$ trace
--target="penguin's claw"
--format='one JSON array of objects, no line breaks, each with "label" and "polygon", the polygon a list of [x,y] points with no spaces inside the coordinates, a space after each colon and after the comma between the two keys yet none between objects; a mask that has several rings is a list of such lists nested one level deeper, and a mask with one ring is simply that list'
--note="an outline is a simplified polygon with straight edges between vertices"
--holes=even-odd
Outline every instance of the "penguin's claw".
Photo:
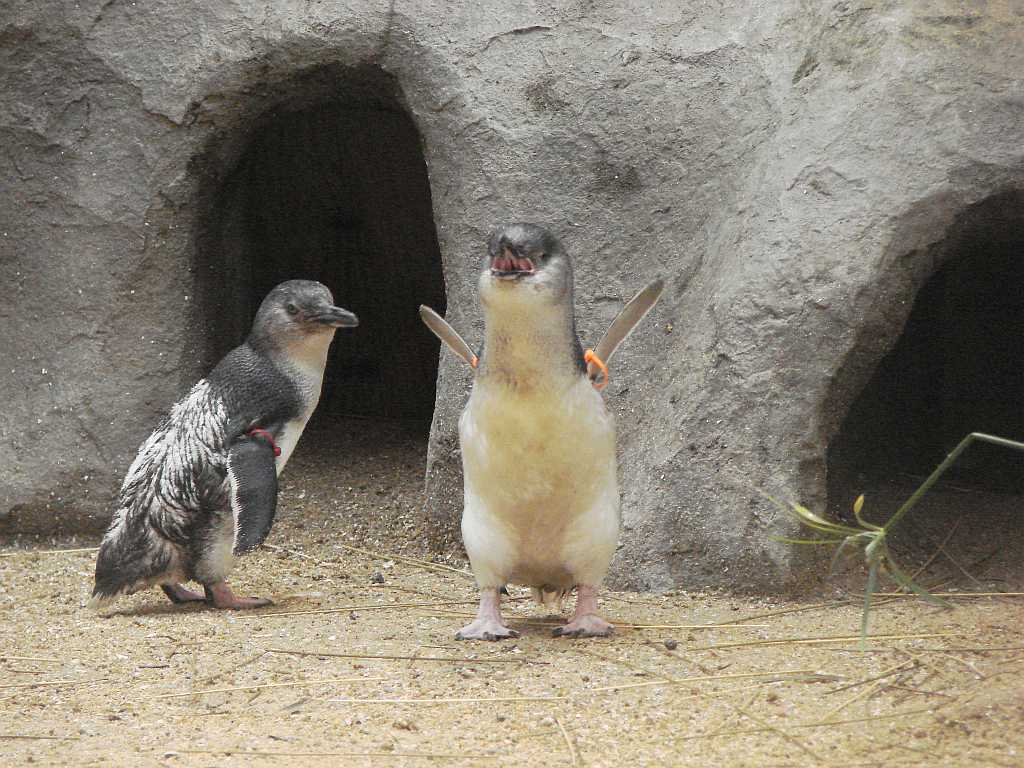
[{"label": "penguin's claw", "polygon": [[455,637],[458,640],[476,640],[493,641],[519,637],[519,632],[511,629],[491,618],[478,618],[470,624],[458,631]]},{"label": "penguin's claw", "polygon": [[188,589],[178,584],[162,584],[161,589],[172,603],[177,604],[181,604],[189,602],[201,602],[206,599],[203,595]]},{"label": "penguin's claw", "polygon": [[575,618],[565,625],[554,629],[551,634],[555,637],[570,637],[574,638],[585,637],[605,637],[611,635],[614,626],[596,614],[586,614]]},{"label": "penguin's claw", "polygon": [[256,608],[274,604],[272,600],[266,598],[252,597],[237,597],[226,582],[219,582],[212,585],[204,585],[207,603],[218,609],[224,609],[235,610]]}]

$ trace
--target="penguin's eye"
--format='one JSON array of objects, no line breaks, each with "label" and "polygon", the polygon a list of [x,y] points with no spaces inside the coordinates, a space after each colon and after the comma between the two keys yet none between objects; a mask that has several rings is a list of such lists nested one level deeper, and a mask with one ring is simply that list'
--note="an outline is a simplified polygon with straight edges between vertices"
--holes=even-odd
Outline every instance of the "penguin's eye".
[{"label": "penguin's eye", "polygon": [[287,313],[292,316],[296,315],[299,311],[297,306],[294,303],[290,302],[284,307]]}]

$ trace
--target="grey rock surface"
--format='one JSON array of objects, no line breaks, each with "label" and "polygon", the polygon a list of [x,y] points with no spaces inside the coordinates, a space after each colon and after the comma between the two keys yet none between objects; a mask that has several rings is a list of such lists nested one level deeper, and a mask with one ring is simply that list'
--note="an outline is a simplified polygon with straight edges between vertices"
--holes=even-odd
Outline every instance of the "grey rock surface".
[{"label": "grey rock surface", "polygon": [[[0,516],[70,526],[105,517],[123,471],[160,412],[224,350],[218,300],[232,262],[230,226],[208,241],[218,194],[261,128],[275,115],[331,102],[406,112],[421,134],[444,273],[448,318],[474,343],[482,335],[473,282],[486,234],[497,221],[534,220],[556,231],[576,260],[579,331],[593,345],[622,303],[656,275],[668,281],[661,304],[618,354],[606,396],[618,419],[624,526],[611,581],[643,590],[695,585],[778,590],[802,578],[801,553],[771,539],[794,528],[757,490],[824,505],[827,446],[879,358],[895,343],[917,291],[937,266],[937,254],[963,212],[993,196],[1024,187],[1024,9],[1014,2],[673,2],[445,3],[429,0],[382,2],[39,2],[7,5],[0,16],[0,256],[7,296],[0,310],[0,388],[6,403],[0,426]],[[456,546],[462,484],[455,426],[471,381],[465,368],[447,352],[441,354],[423,513],[439,546]]]}]

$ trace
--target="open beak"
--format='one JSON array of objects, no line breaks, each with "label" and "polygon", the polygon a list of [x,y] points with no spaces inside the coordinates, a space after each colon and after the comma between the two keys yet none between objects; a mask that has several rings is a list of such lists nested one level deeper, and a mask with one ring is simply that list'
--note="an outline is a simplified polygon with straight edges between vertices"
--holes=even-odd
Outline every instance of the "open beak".
[{"label": "open beak", "polygon": [[312,317],[313,321],[338,328],[353,328],[359,326],[359,320],[355,314],[337,306],[331,306]]},{"label": "open beak", "polygon": [[523,257],[518,257],[506,248],[501,254],[492,258],[490,267],[492,275],[500,279],[518,279],[524,276],[535,274],[535,267],[531,259]]}]

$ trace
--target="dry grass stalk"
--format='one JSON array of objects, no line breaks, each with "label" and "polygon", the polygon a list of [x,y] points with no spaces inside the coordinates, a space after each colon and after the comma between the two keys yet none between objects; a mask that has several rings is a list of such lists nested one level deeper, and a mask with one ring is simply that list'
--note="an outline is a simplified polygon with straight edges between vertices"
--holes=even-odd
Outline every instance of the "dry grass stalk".
[{"label": "dry grass stalk", "polygon": [[564,725],[558,716],[554,716],[554,720],[560,731],[569,751],[571,760],[571,766],[574,768],[579,764],[579,759],[574,745]]},{"label": "dry grass stalk", "polygon": [[390,609],[432,607],[448,605],[457,605],[476,604],[478,600],[460,600],[454,601],[403,603],[356,604],[331,608],[296,611],[261,613],[254,613],[237,617],[242,620],[260,620],[268,618],[273,618],[304,615],[316,615],[355,611],[385,610]]},{"label": "dry grass stalk", "polygon": [[471,580],[475,578],[470,572],[444,565],[435,563],[421,559],[387,553],[380,553],[345,544],[336,544],[335,546],[374,558],[374,559],[391,560],[404,563],[429,570],[447,573],[452,573]]},{"label": "dry grass stalk", "polygon": [[17,689],[41,687],[56,686],[72,686],[83,685],[110,680],[106,677],[83,680],[64,680],[48,681],[30,682],[0,685],[0,690],[5,689]]},{"label": "dry grass stalk", "polygon": [[0,553],[0,558],[4,558],[31,555],[50,555],[93,552],[98,551],[98,547],[54,550],[23,550],[14,552]]},{"label": "dry grass stalk", "polygon": [[0,660],[9,661],[7,660],[20,661],[27,661],[53,663],[61,663],[61,659],[42,657],[22,656],[4,655],[0,655]]},{"label": "dry grass stalk", "polygon": [[[751,641],[701,646],[685,649],[689,651],[708,651],[733,648],[759,646],[759,647],[791,644],[802,645],[824,644],[842,642],[861,641],[861,635],[835,636],[800,638],[790,638],[771,640]],[[887,634],[867,635],[868,640],[890,640],[923,639],[942,637],[956,637],[957,633],[918,633],[914,634]]]},{"label": "dry grass stalk", "polygon": [[[828,721],[818,721],[806,723],[798,723],[790,725],[789,729],[818,728],[824,728],[842,725],[881,721],[904,718],[924,714],[934,714],[941,708],[945,708],[951,705],[952,701],[935,706],[915,709],[892,714]],[[765,732],[772,729],[766,727],[746,729],[739,729],[731,731],[719,731],[703,734],[694,734],[678,737],[680,741],[703,739],[715,737],[751,735]],[[877,762],[872,764],[877,766]]]},{"label": "dry grass stalk", "polygon": [[893,675],[905,670],[906,665],[902,664],[888,670],[885,674],[881,675],[866,687],[845,701],[841,703],[825,714],[822,718],[823,721],[831,721],[842,711],[856,702],[867,698],[879,690],[888,685],[887,678]]},{"label": "dry grass stalk", "polygon": [[210,694],[288,687],[313,686],[340,683],[383,681],[389,679],[385,677],[361,677],[357,678],[342,678],[322,680],[307,680],[276,683],[206,689],[193,691],[185,693],[163,694],[149,697],[155,699],[183,698]]},{"label": "dry grass stalk", "polygon": [[426,698],[332,698],[318,699],[335,703],[364,704],[428,704],[499,703],[522,702],[557,702],[569,700],[570,696],[515,696],[511,697],[460,697]]},{"label": "dry grass stalk", "polygon": [[24,734],[0,734],[0,739],[17,740],[48,740],[59,741],[80,740],[81,737],[71,736],[30,735]]},{"label": "dry grass stalk", "polygon": [[405,655],[363,654],[340,653],[325,651],[308,651],[268,648],[264,653],[293,655],[311,657],[324,657],[358,659],[382,660],[432,661],[465,664],[500,663],[513,663],[535,665],[549,665],[550,662],[541,661],[530,659],[504,658],[439,657],[433,656]]},{"label": "dry grass stalk", "polygon": [[576,653],[600,660],[600,661],[621,666],[640,674],[662,679],[668,681],[675,681],[674,677],[658,670],[653,670],[626,660],[604,655],[594,651],[580,647],[573,649]]},{"label": "dry grass stalk", "polygon": [[[910,578],[914,582],[925,571],[944,549],[945,545],[949,542],[962,522],[962,519],[958,519],[932,554],[926,561],[911,573]],[[907,594],[905,591],[897,594]]]},{"label": "dry grass stalk", "polygon": [[326,566],[344,568],[344,564],[320,559],[296,550],[264,543],[262,547],[274,552],[281,553],[296,557],[310,561],[319,566]]},{"label": "dry grass stalk", "polygon": [[666,678],[659,680],[600,687],[588,689],[587,693],[601,693],[639,688],[669,685],[692,684],[723,680],[748,679],[762,677],[769,677],[774,682],[793,679],[806,679],[812,676],[816,679],[835,679],[839,676],[821,675],[813,670],[802,669],[800,670],[785,670],[769,672],[743,673],[737,673],[721,675],[712,675],[684,678]]},{"label": "dry grass stalk", "polygon": [[[964,653],[1008,652],[1015,652],[1024,651],[1024,646],[978,646],[976,647],[961,647],[939,648],[928,647],[914,648],[914,653],[936,653],[941,654]],[[878,650],[892,651],[898,649],[887,648]]]},{"label": "dry grass stalk", "polygon": [[[285,554],[309,561],[321,567],[325,566],[342,570],[346,572],[350,570],[344,563],[322,560],[299,551],[269,544],[262,545],[268,549],[275,552]],[[427,596],[433,599],[440,599],[436,593],[409,588],[393,584],[372,584],[371,587],[375,589],[388,589],[411,594],[419,594]]]},{"label": "dry grass stalk", "polygon": [[250,657],[226,670],[209,675],[199,680],[200,683],[208,683],[218,678],[222,677],[259,660],[266,655],[267,651],[261,651],[260,653]]},{"label": "dry grass stalk", "polygon": [[[962,598],[967,599],[987,597],[1024,597],[1024,592],[931,592],[933,596],[953,599]],[[888,593],[878,592],[876,595],[889,598],[907,598],[916,597],[915,595],[907,593]]]},{"label": "dry grass stalk", "polygon": [[748,621],[759,619],[769,618],[814,610],[824,608],[844,607],[853,604],[852,600],[837,601],[828,602],[790,608],[757,614],[723,622],[720,624],[725,625],[737,624]]},{"label": "dry grass stalk", "polygon": [[655,602],[631,599],[624,598],[613,593],[606,592],[602,594],[604,599],[631,604],[642,605],[652,607],[659,607],[659,604]]},{"label": "dry grass stalk", "polygon": [[206,755],[240,756],[263,757],[339,757],[362,758],[407,759],[415,758],[430,759],[473,760],[497,760],[501,756],[463,753],[394,752],[338,752],[316,751],[262,751],[226,748],[205,750],[189,749],[166,750],[167,753]]},{"label": "dry grass stalk", "polygon": [[[723,624],[633,624],[616,620],[616,618],[607,618],[616,630],[731,630],[754,629],[767,629],[772,626],[768,624],[727,625]],[[529,618],[513,614],[509,616],[509,621],[529,627],[561,627],[565,622],[553,620],[549,618]],[[477,614],[451,610],[423,614],[446,618],[452,616],[469,617]]]},{"label": "dry grass stalk", "polygon": [[827,691],[825,695],[829,695],[865,685],[886,678],[899,671],[910,668],[916,665],[918,661],[905,662],[892,667],[873,677],[862,680]]},{"label": "dry grass stalk", "polygon": [[964,667],[970,671],[970,673],[980,680],[986,679],[986,676],[972,664],[966,660],[958,657],[952,654],[938,654]]},{"label": "dry grass stalk", "polygon": [[775,733],[785,741],[793,745],[806,754],[814,761],[819,764],[824,764],[826,761],[801,741],[794,736],[778,726],[774,725],[755,715],[750,712],[749,707],[740,707],[725,699],[721,699],[724,703],[731,707],[738,713],[764,728],[769,732]]},{"label": "dry grass stalk", "polygon": [[766,624],[743,624],[739,625],[719,624],[710,625],[706,624],[701,625],[681,624],[676,625],[670,624],[615,624],[617,628],[638,630],[647,629],[675,629],[698,630],[738,630],[749,629],[768,628],[772,625]]}]

